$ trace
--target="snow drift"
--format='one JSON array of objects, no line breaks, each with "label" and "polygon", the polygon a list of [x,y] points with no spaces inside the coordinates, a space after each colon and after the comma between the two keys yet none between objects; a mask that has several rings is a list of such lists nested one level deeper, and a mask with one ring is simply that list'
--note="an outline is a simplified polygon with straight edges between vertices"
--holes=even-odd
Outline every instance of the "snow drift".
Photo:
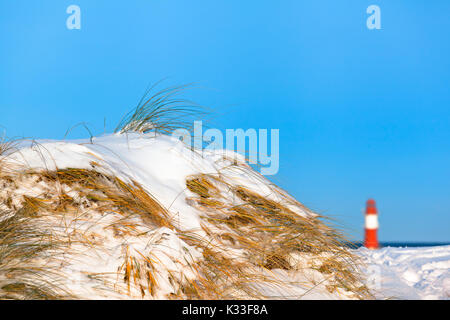
[{"label": "snow drift", "polygon": [[368,281],[368,285],[371,287],[372,291],[378,299],[450,299],[450,246],[437,246],[435,247],[401,248],[386,247],[379,250],[369,250],[365,248],[358,249],[356,253],[362,257],[368,272],[370,280],[370,276],[376,276],[373,281]]}]

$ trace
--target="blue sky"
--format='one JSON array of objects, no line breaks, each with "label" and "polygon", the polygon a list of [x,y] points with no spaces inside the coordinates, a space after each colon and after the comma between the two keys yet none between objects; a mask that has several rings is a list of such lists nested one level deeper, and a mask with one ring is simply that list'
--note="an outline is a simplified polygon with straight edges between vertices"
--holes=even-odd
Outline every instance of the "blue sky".
[{"label": "blue sky", "polygon": [[[86,0],[56,1],[2,0],[0,5],[0,124],[10,136],[17,136],[61,139],[69,127],[84,121],[95,134],[112,131],[122,115],[136,104],[148,84],[169,76],[168,84],[199,83],[201,87],[187,94],[189,98],[215,109],[216,113],[211,125],[218,128],[280,128],[280,173],[272,179],[312,209],[340,220],[355,240],[362,237],[364,201],[369,197],[376,198],[380,213],[380,241],[450,241],[450,40],[449,1],[363,1],[315,1],[157,0],[127,1]],[[66,7],[76,3],[81,9],[81,30],[68,30]],[[366,7],[376,3],[381,9],[381,30],[368,30]],[[71,138],[87,137],[88,133],[80,127],[71,132]]]}]

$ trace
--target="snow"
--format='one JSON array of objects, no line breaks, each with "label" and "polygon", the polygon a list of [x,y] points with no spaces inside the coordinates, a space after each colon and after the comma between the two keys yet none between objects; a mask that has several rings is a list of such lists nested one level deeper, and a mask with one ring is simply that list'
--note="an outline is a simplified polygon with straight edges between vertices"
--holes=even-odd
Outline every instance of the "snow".
[{"label": "snow", "polygon": [[362,247],[354,252],[360,255],[366,265],[365,269],[368,276],[369,284],[376,294],[376,298],[383,299],[391,298],[394,299],[450,299],[450,246],[437,246],[433,247],[401,248],[387,247],[376,250],[370,250]]}]

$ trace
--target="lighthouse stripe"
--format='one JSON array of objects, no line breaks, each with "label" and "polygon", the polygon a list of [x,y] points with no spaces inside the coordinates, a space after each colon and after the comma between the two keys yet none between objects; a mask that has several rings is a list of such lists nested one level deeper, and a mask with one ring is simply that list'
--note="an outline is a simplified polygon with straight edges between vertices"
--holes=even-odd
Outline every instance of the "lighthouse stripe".
[{"label": "lighthouse stripe", "polygon": [[378,222],[378,216],[374,214],[369,214],[365,216],[365,228],[368,229],[378,229],[379,225]]}]

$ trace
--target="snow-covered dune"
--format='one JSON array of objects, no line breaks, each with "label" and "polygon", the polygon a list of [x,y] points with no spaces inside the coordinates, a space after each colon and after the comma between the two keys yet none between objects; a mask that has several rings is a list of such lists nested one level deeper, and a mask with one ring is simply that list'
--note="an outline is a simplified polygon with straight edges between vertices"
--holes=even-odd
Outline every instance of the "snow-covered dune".
[{"label": "snow-covered dune", "polygon": [[449,294],[450,247],[415,249],[349,250],[340,245],[341,238],[337,232],[320,221],[317,215],[248,166],[240,155],[225,150],[199,152],[188,147],[176,138],[166,135],[131,133],[120,133],[85,140],[43,141],[23,142],[0,156],[0,252],[4,258],[0,263],[0,298],[49,298],[122,299],[151,298],[155,299],[216,298],[348,299],[373,297],[364,284],[354,260],[354,254],[361,256],[366,263],[369,281],[375,269],[375,283],[370,283],[377,298],[428,298],[447,299]]},{"label": "snow-covered dune", "polygon": [[[318,219],[317,215],[251,168],[240,155],[226,150],[204,151],[193,150],[178,139],[165,134],[118,133],[86,140],[68,141],[34,141],[23,142],[3,155],[0,170],[0,229],[13,234],[0,241],[0,249],[13,258],[0,267],[0,283],[8,295],[20,288],[27,288],[29,282],[16,284],[17,276],[32,283],[38,280],[29,270],[42,269],[41,277],[52,290],[53,283],[59,283],[56,296],[65,290],[71,296],[79,298],[264,298],[283,298],[336,299],[368,296],[350,252],[339,245],[340,235]],[[21,256],[13,249],[18,242],[27,253],[34,241],[47,244],[39,251],[28,254],[25,275],[11,276],[12,265],[16,265]]]}]

